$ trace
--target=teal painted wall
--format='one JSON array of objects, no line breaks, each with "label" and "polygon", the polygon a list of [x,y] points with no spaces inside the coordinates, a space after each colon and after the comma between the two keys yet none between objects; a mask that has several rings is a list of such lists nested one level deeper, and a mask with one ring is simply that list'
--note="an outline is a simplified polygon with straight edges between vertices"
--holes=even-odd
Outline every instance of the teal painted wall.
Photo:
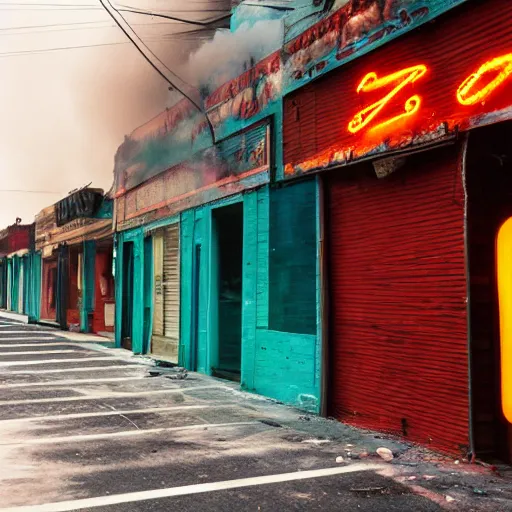
[{"label": "teal painted wall", "polygon": [[133,282],[133,303],[132,340],[132,351],[136,354],[140,354],[144,353],[144,269],[144,232],[142,228],[137,228],[132,230],[116,234],[116,260],[115,264],[116,272],[115,276],[116,304],[115,334],[116,346],[121,347],[121,340],[123,312],[123,290],[126,285],[124,281],[123,257],[125,244],[129,242],[133,243],[133,263],[134,267]]},{"label": "teal painted wall", "polygon": [[82,284],[82,292],[80,312],[80,328],[82,332],[89,332],[89,315],[94,311],[95,291],[95,269],[96,247],[96,241],[84,241],[83,246]]},{"label": "teal painted wall", "polygon": [[[212,269],[216,262],[215,238],[213,234],[212,213],[216,208],[239,202],[243,203],[243,254],[241,387],[246,390],[262,394],[312,412],[319,412],[321,403],[321,349],[319,251],[314,262],[317,294],[311,305],[316,314],[317,333],[305,334],[282,332],[269,329],[269,271],[270,187],[265,186],[257,190],[240,194],[184,212],[178,217],[169,218],[159,222],[116,234],[116,344],[121,347],[121,337],[123,278],[123,248],[127,242],[133,242],[134,258],[134,277],[132,347],[133,353],[146,353],[148,345],[148,316],[152,319],[152,288],[149,281],[152,271],[148,238],[152,230],[172,222],[180,222],[181,244],[181,323],[179,361],[182,366],[210,375],[217,356],[217,318],[214,300],[216,292]],[[317,203],[316,214],[316,245],[319,246],[318,189],[316,180],[312,177],[307,193],[313,195]],[[196,284],[195,273],[199,251],[200,259]],[[197,289],[197,310],[195,306],[196,285]],[[295,210],[291,202],[290,213]],[[293,194],[287,199],[293,201]]]},{"label": "teal painted wall", "polygon": [[[317,334],[301,334],[273,331],[269,329],[269,188],[267,187],[254,193],[245,195],[244,244],[244,290],[243,337],[242,388],[275,398],[284,402],[312,412],[319,412],[321,399],[321,335],[319,299],[321,294],[317,294],[316,304],[312,304],[317,313]],[[319,291],[320,283],[317,260],[314,264],[316,269],[316,286]],[[317,185],[312,190],[318,199]],[[317,229],[317,243],[319,238]]]},{"label": "teal painted wall", "polygon": [[152,273],[153,275],[151,232],[160,227],[179,221],[179,217],[174,216],[159,221],[126,231],[115,233],[115,295],[116,301],[115,324],[115,339],[117,347],[121,347],[122,337],[123,302],[124,274],[123,263],[124,247],[126,243],[133,242],[134,269],[133,278],[134,289],[133,300],[132,351],[137,354],[143,354],[148,352],[152,325],[153,310],[152,297],[153,292],[152,283]]},{"label": "teal painted wall", "polygon": [[[244,237],[242,311],[242,366],[241,385],[243,389],[263,394],[312,412],[320,412],[321,368],[321,340],[319,292],[311,305],[317,315],[317,330],[315,334],[301,334],[273,331],[269,329],[269,186],[235,197],[185,212],[181,215],[181,304],[181,331],[182,349],[180,353],[180,363],[190,369],[196,368],[201,373],[210,374],[216,355],[216,316],[213,301],[216,293],[215,284],[212,280],[212,267],[215,263],[215,243],[212,226],[212,211],[219,206],[242,201],[244,210]],[[194,284],[193,275],[197,245],[201,246],[201,263],[199,273],[199,295],[197,315],[198,334],[196,341],[194,334]],[[320,282],[317,261],[312,261],[316,274],[316,286],[319,291]],[[316,182],[313,178],[311,192],[318,198]]]},{"label": "teal painted wall", "polygon": [[25,264],[24,297],[24,312],[29,318],[29,322],[36,322],[40,320],[41,281],[41,261],[41,254],[32,250],[29,254],[23,257]]}]

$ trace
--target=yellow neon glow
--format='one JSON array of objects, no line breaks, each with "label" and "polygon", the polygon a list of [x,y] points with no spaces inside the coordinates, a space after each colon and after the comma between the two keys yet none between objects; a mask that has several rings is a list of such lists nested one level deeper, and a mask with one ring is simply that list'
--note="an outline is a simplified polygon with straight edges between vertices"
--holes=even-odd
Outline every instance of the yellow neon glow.
[{"label": "yellow neon glow", "polygon": [[[460,86],[457,91],[457,100],[463,105],[468,106],[481,102],[505,81],[512,73],[512,54],[508,54],[503,56],[493,59],[485,63],[479,68],[477,72],[469,76]],[[470,95],[471,91],[475,88],[475,84],[485,75],[491,72],[500,72],[495,78],[484,87],[480,88]]]},{"label": "yellow neon glow", "polygon": [[502,407],[504,415],[509,422],[512,423],[512,218],[509,218],[501,227],[498,233],[497,240],[497,273],[500,327],[501,359],[501,378],[502,400]]},{"label": "yellow neon glow", "polygon": [[[348,125],[348,131],[355,134],[367,126],[396,95],[409,84],[414,83],[425,75],[428,68],[424,65],[418,65],[413,67],[407,68],[379,79],[376,73],[372,72],[366,75],[357,88],[357,93],[374,91],[391,84],[397,85],[383,98],[357,113]],[[388,120],[375,127],[379,128],[393,123],[404,117],[410,116],[417,112],[421,103],[421,98],[417,95],[408,99],[405,105],[405,113]]]}]

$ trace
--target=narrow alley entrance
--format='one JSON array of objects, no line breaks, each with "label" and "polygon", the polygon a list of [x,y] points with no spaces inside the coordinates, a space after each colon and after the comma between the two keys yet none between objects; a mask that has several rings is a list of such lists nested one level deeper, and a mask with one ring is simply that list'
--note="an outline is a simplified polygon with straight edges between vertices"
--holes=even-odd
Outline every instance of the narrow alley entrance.
[{"label": "narrow alley entrance", "polygon": [[507,122],[470,132],[466,160],[466,177],[468,200],[468,228],[470,323],[472,411],[474,446],[477,457],[492,460],[511,461],[511,451],[512,431],[501,410],[501,390],[499,308],[497,285],[496,252],[496,238],[501,225],[512,216],[512,122]]},{"label": "narrow alley entrance", "polygon": [[212,211],[212,263],[211,267],[212,275],[212,329],[211,360],[212,374],[218,377],[239,381],[241,372],[242,308],[241,296],[242,292],[243,221],[243,203],[237,203],[232,205],[216,208]]},{"label": "narrow alley entrance", "polygon": [[125,242],[123,249],[123,280],[122,309],[121,334],[121,343],[122,347],[128,350],[132,350],[133,313],[133,306],[134,300],[133,296],[134,286],[134,246],[133,242]]}]

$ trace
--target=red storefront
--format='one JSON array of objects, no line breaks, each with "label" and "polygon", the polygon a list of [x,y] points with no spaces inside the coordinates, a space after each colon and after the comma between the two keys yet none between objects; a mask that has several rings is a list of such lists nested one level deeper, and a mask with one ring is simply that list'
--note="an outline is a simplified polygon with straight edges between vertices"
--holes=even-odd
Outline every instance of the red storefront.
[{"label": "red storefront", "polygon": [[498,320],[494,250],[495,237],[502,222],[512,215],[512,184],[505,171],[512,173],[512,131],[507,120],[512,118],[512,4],[506,0],[478,1],[449,12],[432,23],[332,72],[284,98],[284,148],[285,178],[322,171],[325,201],[324,222],[327,245],[325,265],[329,299],[329,367],[327,409],[331,415],[358,426],[388,432],[447,452],[508,458],[510,436],[501,412]]}]

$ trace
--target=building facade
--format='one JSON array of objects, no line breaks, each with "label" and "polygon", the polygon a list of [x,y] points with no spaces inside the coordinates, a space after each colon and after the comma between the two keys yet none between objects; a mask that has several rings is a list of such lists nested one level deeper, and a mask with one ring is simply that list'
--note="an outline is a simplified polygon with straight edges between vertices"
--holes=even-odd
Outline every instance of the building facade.
[{"label": "building facade", "polygon": [[115,311],[113,265],[114,251],[112,225],[112,201],[103,195],[103,190],[86,188],[72,193],[61,201],[41,211],[36,217],[36,235],[35,248],[42,256],[40,321],[67,329],[84,332],[103,333],[113,332]]},{"label": "building facade", "polygon": [[[116,336],[118,343],[140,353],[160,353],[191,369],[226,378],[240,378],[242,387],[362,427],[392,433],[449,453],[508,456],[510,433],[501,405],[499,314],[494,246],[498,228],[508,215],[506,171],[512,98],[511,7],[505,0],[432,2],[406,1],[319,3],[304,15],[283,14],[284,46],[229,83],[208,89],[203,101],[214,136],[214,143],[203,118],[177,105],[131,134],[116,155],[116,228],[121,251],[116,266],[118,294],[125,301],[118,309]],[[259,170],[265,160],[236,172],[223,146],[235,145],[237,166],[264,125],[268,126],[266,171]],[[232,26],[255,11],[243,1],[234,13]],[[186,119],[190,135],[186,143],[176,141]],[[488,170],[485,181],[478,167]]]},{"label": "building facade", "polygon": [[[112,201],[93,188],[81,190],[38,214],[32,268],[40,271],[40,318],[67,328],[96,332],[114,331],[117,346],[165,360],[210,375],[240,382],[242,388],[361,427],[398,436],[448,453],[511,460],[512,387],[504,376],[512,360],[512,300],[508,301],[510,244],[502,228],[512,216],[512,4],[507,0],[389,0],[301,2],[295,10],[264,9],[244,1],[233,10],[232,30],[258,21],[281,20],[283,47],[254,63],[229,82],[219,84],[216,75],[200,86],[202,113],[182,99],[126,137],[116,154]],[[10,290],[15,263],[0,259],[0,304],[20,304]]]}]

